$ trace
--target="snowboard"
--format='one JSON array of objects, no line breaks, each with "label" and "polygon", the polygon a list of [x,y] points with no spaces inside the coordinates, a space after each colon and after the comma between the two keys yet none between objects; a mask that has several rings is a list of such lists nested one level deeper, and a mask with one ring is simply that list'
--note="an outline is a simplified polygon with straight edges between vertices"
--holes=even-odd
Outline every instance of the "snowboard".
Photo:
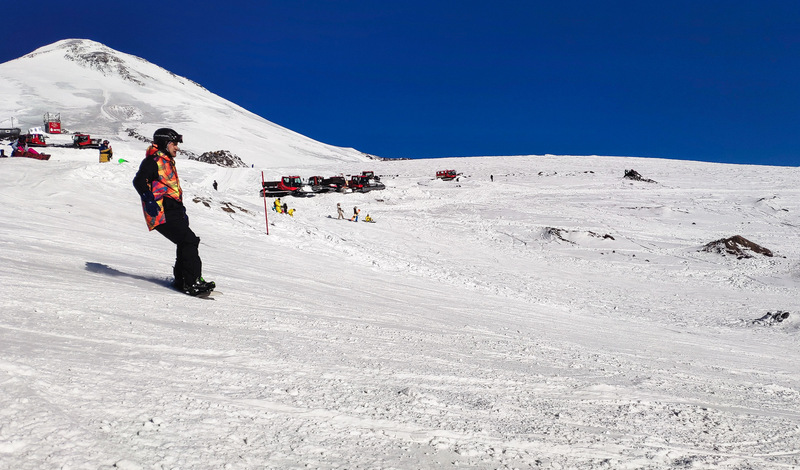
[{"label": "snowboard", "polygon": [[192,295],[185,292],[180,288],[176,287],[173,283],[169,286],[175,291],[187,296],[194,297],[206,300],[214,300],[213,296],[221,294],[221,292],[219,292],[214,289],[196,294],[197,295]]},{"label": "snowboard", "polygon": [[216,300],[214,297],[222,293],[212,290],[210,291],[204,292],[196,295],[192,297],[196,297],[205,300]]},{"label": "snowboard", "polygon": [[215,290],[208,291],[200,293],[196,295],[190,295],[180,290],[177,291],[181,293],[188,296],[193,297],[204,300],[215,300],[215,298],[214,297],[219,295],[222,293]]}]

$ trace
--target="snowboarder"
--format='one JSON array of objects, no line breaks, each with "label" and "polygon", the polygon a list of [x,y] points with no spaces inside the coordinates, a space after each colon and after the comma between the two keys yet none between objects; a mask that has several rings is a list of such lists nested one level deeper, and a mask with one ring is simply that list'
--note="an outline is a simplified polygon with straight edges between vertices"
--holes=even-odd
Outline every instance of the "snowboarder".
[{"label": "snowboarder", "polygon": [[113,155],[113,151],[108,140],[104,140],[99,148],[99,162],[103,163],[104,162],[110,162]]},{"label": "snowboarder", "polygon": [[337,203],[337,209],[338,215],[337,220],[339,219],[343,219],[345,218],[343,212],[343,210],[340,203]]},{"label": "snowboarder", "polygon": [[218,183],[214,180],[212,185],[215,191],[218,189]]},{"label": "snowboarder", "polygon": [[282,205],[280,199],[281,198],[276,198],[274,202],[274,210],[279,213],[283,212],[282,211]]},{"label": "snowboarder", "polygon": [[370,222],[370,223],[374,222],[374,221],[368,213],[367,215],[364,219],[364,222]]},{"label": "snowboarder", "polygon": [[171,128],[161,128],[154,132],[153,142],[146,152],[145,156],[133,181],[133,185],[141,198],[145,219],[149,230],[155,230],[177,245],[174,269],[174,286],[189,295],[198,296],[208,295],[215,287],[215,283],[205,281],[202,276],[202,262],[198,253],[199,239],[189,226],[189,220],[182,199],[182,192],[175,164],[175,158],[183,137]]},{"label": "snowboarder", "polygon": [[349,220],[357,222],[360,211],[357,207],[358,206],[354,206],[354,214],[352,218]]}]

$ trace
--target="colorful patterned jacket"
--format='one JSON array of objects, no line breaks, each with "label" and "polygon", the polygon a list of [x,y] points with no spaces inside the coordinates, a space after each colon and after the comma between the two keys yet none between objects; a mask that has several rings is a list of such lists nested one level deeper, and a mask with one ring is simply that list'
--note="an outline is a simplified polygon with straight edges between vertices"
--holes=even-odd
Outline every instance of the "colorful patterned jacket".
[{"label": "colorful patterned jacket", "polygon": [[152,145],[147,150],[145,159],[141,163],[139,170],[133,181],[134,186],[140,195],[147,192],[152,192],[155,200],[161,209],[155,217],[148,215],[144,209],[144,201],[142,205],[144,214],[148,229],[152,231],[156,227],[166,222],[164,198],[170,198],[182,206],[182,193],[174,159],[167,154],[161,151],[156,146]]}]

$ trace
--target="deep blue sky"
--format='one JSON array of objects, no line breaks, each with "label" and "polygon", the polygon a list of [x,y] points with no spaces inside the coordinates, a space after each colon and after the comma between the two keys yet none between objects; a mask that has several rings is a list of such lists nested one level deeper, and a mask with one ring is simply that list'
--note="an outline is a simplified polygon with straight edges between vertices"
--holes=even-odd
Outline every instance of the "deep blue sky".
[{"label": "deep blue sky", "polygon": [[674,0],[660,2],[583,0],[569,1],[421,1],[313,0],[200,2],[106,1],[45,2],[24,10],[31,15],[8,17],[0,31],[0,63],[61,39],[86,38],[143,58],[190,79],[269,120],[320,141],[387,157],[426,157],[535,154],[616,155],[797,166],[800,153],[800,1]]}]

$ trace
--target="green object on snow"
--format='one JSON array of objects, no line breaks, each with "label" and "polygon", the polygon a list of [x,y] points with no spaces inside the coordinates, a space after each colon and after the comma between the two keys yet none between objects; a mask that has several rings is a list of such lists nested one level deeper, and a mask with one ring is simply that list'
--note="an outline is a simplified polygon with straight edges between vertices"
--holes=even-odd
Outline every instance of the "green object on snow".
[{"label": "green object on snow", "polygon": [[128,161],[122,158],[121,157],[118,161],[120,163],[124,163]]}]

